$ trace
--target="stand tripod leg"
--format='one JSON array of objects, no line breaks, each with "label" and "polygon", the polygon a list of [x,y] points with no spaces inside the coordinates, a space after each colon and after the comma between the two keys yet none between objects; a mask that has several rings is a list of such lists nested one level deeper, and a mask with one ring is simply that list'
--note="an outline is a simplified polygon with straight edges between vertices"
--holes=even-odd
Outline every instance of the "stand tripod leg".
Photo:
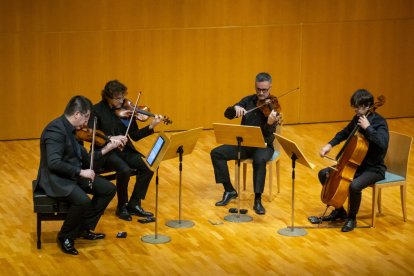
[{"label": "stand tripod leg", "polygon": [[284,228],[279,230],[278,233],[285,236],[303,236],[307,234],[307,231],[301,228],[295,228],[294,225],[294,200],[295,180],[295,163],[297,159],[296,155],[294,153],[291,158],[292,160],[292,209],[291,214],[292,212],[291,221],[291,227]]},{"label": "stand tripod leg", "polygon": [[172,240],[171,239],[169,236],[162,235],[158,235],[158,169],[157,167],[156,176],[156,195],[155,214],[155,234],[153,235],[147,235],[142,237],[141,240],[144,242],[153,244],[157,244],[166,243]]},{"label": "stand tripod leg", "polygon": [[172,228],[190,228],[194,226],[195,225],[193,221],[187,220],[183,220],[181,219],[182,211],[182,165],[183,153],[183,151],[184,153],[182,145],[177,150],[178,155],[179,153],[179,209],[179,219],[177,220],[171,220],[166,223],[166,225]]},{"label": "stand tripod leg", "polygon": [[237,207],[238,211],[237,214],[231,214],[224,217],[225,221],[236,222],[248,222],[253,220],[253,218],[252,217],[245,214],[240,214],[240,196],[241,198],[240,191],[240,172],[241,146],[242,139],[241,137],[237,137],[238,145],[238,149],[237,170],[236,181],[238,197],[237,198]]}]

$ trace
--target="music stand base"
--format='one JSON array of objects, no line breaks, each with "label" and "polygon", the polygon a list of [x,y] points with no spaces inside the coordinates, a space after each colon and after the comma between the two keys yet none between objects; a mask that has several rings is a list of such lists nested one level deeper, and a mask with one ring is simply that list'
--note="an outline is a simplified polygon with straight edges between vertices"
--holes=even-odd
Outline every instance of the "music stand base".
[{"label": "music stand base", "polygon": [[281,235],[288,236],[303,236],[307,234],[307,231],[301,228],[296,228],[289,227],[281,229],[277,232]]},{"label": "music stand base", "polygon": [[224,217],[225,220],[231,222],[249,222],[253,220],[253,218],[247,215],[243,214],[231,214]]},{"label": "music stand base", "polygon": [[190,228],[194,226],[195,225],[194,222],[193,222],[189,220],[171,220],[166,223],[166,226],[168,226],[172,228]]},{"label": "music stand base", "polygon": [[171,241],[171,238],[168,236],[157,234],[159,235],[147,235],[142,237],[141,239],[142,241],[147,243],[156,244],[167,243]]}]

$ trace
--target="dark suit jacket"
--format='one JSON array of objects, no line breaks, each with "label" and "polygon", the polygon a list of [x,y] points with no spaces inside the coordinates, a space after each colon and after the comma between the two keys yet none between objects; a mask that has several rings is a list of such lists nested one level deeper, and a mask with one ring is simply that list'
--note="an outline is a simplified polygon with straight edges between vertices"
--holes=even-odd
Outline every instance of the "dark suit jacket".
[{"label": "dark suit jacket", "polygon": [[[77,142],[73,133],[74,129],[64,114],[47,125],[42,134],[40,142],[40,147],[41,157],[36,186],[38,185],[45,191],[48,196],[55,197],[64,197],[69,195],[77,184],[80,179],[79,175],[81,170],[89,168],[90,159],[86,150],[83,145]],[[102,156],[100,151],[97,151],[93,158],[101,158]]]},{"label": "dark suit jacket", "polygon": [[[105,133],[105,135],[110,136],[125,135],[127,128],[124,124],[119,117],[116,116],[114,112],[105,101],[101,100],[98,104],[94,105],[92,115],[89,122],[89,127],[93,128],[93,117],[97,115],[97,128]],[[154,133],[154,129],[149,129],[149,126],[139,129],[137,124],[135,120],[133,120],[130,127],[129,132],[129,136],[132,140],[137,141],[145,137]],[[137,151],[129,138],[124,150],[128,150],[130,151],[137,152]]]}]

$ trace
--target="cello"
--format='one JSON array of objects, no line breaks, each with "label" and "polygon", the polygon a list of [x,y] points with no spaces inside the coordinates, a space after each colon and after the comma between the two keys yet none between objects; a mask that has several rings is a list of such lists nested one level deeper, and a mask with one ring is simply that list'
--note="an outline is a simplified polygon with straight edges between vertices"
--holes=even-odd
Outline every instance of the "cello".
[{"label": "cello", "polygon": [[[335,158],[337,163],[334,169],[330,173],[325,184],[323,186],[321,194],[321,200],[328,206],[332,206],[336,208],[342,207],[349,193],[349,187],[359,166],[360,166],[366,155],[368,150],[369,143],[363,135],[358,132],[361,126],[357,125],[351,132],[344,145]],[[385,97],[381,95],[378,98],[378,102],[376,102],[370,107],[365,115],[367,117],[373,113],[379,107],[385,103]]]}]

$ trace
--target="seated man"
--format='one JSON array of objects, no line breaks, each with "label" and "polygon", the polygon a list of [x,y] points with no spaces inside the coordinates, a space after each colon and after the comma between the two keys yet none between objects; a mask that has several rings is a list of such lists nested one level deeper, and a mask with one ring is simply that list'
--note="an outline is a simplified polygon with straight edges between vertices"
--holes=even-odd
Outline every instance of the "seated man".
[{"label": "seated man", "polygon": [[[119,149],[115,150],[110,154],[101,159],[98,165],[108,170],[115,170],[117,174],[116,179],[116,183],[118,202],[116,211],[116,215],[121,219],[128,221],[132,220],[131,214],[144,217],[152,217],[153,214],[143,209],[141,200],[145,199],[153,174],[142,159],[143,155],[135,148],[131,140],[137,141],[154,133],[154,129],[162,120],[162,116],[158,115],[151,119],[150,124],[140,129],[135,119],[124,118],[116,113],[123,107],[126,100],[127,91],[127,87],[117,80],[112,80],[107,83],[101,93],[102,100],[93,106],[93,115],[97,117],[97,128],[109,136],[111,140],[119,141],[124,145]],[[128,186],[132,170],[136,171],[136,179],[134,189],[128,201]],[[132,112],[128,110],[130,117]],[[92,125],[92,119],[88,124]]]},{"label": "seated man", "polygon": [[[348,138],[356,130],[368,143],[367,152],[360,165],[356,170],[348,189],[349,193],[349,214],[347,214],[343,206],[337,207],[329,216],[321,217],[312,216],[308,218],[310,222],[315,224],[324,221],[346,220],[340,231],[345,232],[352,231],[357,226],[356,217],[360,206],[362,195],[362,190],[372,184],[385,178],[386,167],[384,163],[384,159],[387,152],[389,140],[389,132],[386,120],[379,114],[375,112],[374,97],[370,92],[364,89],[359,89],[351,96],[350,105],[354,110],[355,114],[352,119],[345,128],[338,132],[335,136],[329,143],[322,147],[319,154],[323,157],[330,152],[332,148]],[[325,168],[319,172],[319,180],[323,185],[327,185],[329,174],[333,172],[331,168]],[[358,147],[360,151],[363,147]]]},{"label": "seated man", "polygon": [[[226,110],[225,116],[230,119],[237,117],[243,117],[241,124],[249,126],[259,126],[267,144],[267,148],[242,147],[241,152],[241,159],[253,158],[253,179],[255,198],[253,208],[257,214],[261,215],[265,214],[265,209],[261,202],[261,196],[264,190],[266,171],[266,163],[272,156],[274,152],[273,143],[275,138],[273,133],[276,131],[276,127],[280,119],[279,113],[272,109],[268,115],[256,108],[258,101],[264,102],[269,98],[272,82],[271,76],[267,73],[260,73],[256,76],[255,83],[255,87],[256,93],[245,97],[239,102]],[[223,145],[216,148],[211,151],[211,157],[214,169],[216,183],[222,183],[225,190],[221,201],[216,202],[215,206],[226,206],[230,201],[238,196],[230,181],[227,161],[232,160],[237,160],[238,156],[237,146],[229,145]],[[275,108],[280,108],[276,99]],[[252,110],[252,112],[246,114],[247,110]]]},{"label": "seated man", "polygon": [[[63,252],[68,254],[77,255],[74,240],[79,237],[90,240],[102,239],[106,236],[101,233],[92,233],[108,204],[115,195],[116,189],[112,183],[100,176],[96,176],[93,170],[89,169],[90,158],[82,143],[77,141],[75,137],[76,130],[85,126],[88,121],[91,112],[92,104],[88,99],[82,96],[75,96],[68,103],[63,115],[55,119],[47,125],[42,134],[40,142],[41,157],[38,175],[36,182],[45,192],[49,196],[69,203],[69,210],[66,218],[57,237],[57,241]],[[94,152],[94,158],[98,159],[108,152],[121,145],[116,141],[107,144],[103,149]],[[93,194],[92,200],[86,193]]]}]

